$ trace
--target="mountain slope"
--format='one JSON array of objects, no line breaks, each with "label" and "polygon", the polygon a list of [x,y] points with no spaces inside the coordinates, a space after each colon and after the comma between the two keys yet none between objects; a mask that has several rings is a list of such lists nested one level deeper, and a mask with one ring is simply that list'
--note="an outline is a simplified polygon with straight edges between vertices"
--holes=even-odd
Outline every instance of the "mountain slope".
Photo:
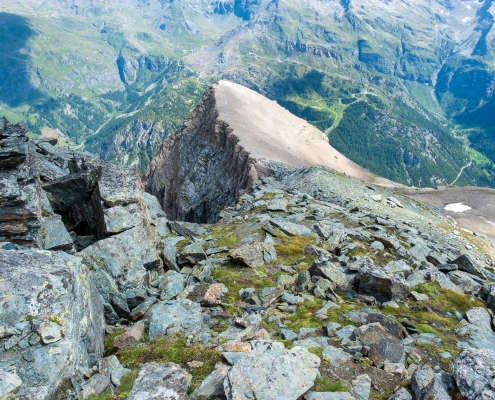
[{"label": "mountain slope", "polygon": [[[68,136],[75,146],[84,145],[104,157],[139,166],[142,172],[161,140],[176,129],[197,101],[202,90],[219,79],[228,79],[259,91],[327,133],[332,144],[350,159],[377,173],[405,184],[421,186],[456,183],[494,186],[493,126],[490,117],[493,89],[492,1],[438,1],[388,2],[299,0],[213,1],[147,1],[123,0],[117,4],[106,0],[96,3],[86,0],[60,3],[56,1],[22,2],[14,0],[3,6],[9,18],[3,20],[1,34],[13,47],[14,58],[0,54],[0,60],[8,71],[20,70],[17,92],[12,90],[13,74],[4,75],[1,98],[10,116],[28,119],[33,132],[39,134],[50,128]],[[164,99],[176,85],[189,88],[195,79],[198,86],[173,98],[179,105],[169,105]],[[26,27],[24,36],[13,42],[15,26]],[[358,127],[354,123],[362,110],[368,114]],[[20,19],[15,24],[7,22],[11,16]],[[57,41],[55,50],[50,42],[55,36]]]}]

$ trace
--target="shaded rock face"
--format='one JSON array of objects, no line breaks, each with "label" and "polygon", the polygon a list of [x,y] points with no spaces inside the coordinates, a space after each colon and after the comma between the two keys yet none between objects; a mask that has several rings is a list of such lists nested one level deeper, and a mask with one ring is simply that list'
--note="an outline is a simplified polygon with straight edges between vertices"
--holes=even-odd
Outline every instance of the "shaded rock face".
[{"label": "shaded rock face", "polygon": [[0,251],[0,274],[3,278],[0,282],[0,320],[7,334],[0,337],[0,347],[12,350],[0,352],[0,368],[7,366],[15,366],[22,383],[16,398],[53,398],[59,386],[81,369],[94,365],[102,356],[104,351],[103,344],[104,325],[102,315],[102,306],[88,270],[81,262],[79,258],[60,252],[29,251]]},{"label": "shaded rock face", "polygon": [[175,219],[208,223],[215,222],[224,206],[233,203],[238,196],[240,190],[248,187],[257,176],[254,172],[255,167],[247,152],[238,145],[238,138],[234,136],[227,123],[218,119],[214,88],[210,88],[205,93],[200,103],[189,116],[181,129],[166,139],[148,169],[146,179],[146,190],[157,197],[166,213]]}]

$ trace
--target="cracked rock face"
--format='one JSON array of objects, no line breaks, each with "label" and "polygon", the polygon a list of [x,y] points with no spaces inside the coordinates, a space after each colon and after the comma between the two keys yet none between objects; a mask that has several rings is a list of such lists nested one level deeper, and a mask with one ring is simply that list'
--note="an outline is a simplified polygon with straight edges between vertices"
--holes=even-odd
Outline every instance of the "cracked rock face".
[{"label": "cracked rock face", "polygon": [[273,400],[279,399],[296,400],[306,392],[313,385],[320,363],[320,359],[305,349],[297,346],[290,350],[285,349],[283,344],[273,341],[252,342],[253,347],[252,351],[235,363],[224,382],[225,393],[228,400],[243,400],[247,398]]},{"label": "cracked rock face", "polygon": [[[47,252],[46,251],[0,251],[0,301],[0,319],[8,335],[0,339],[0,346],[12,350],[0,352],[0,366],[15,366],[18,378],[23,382],[17,394],[20,398],[34,396],[41,399],[52,398],[61,384],[80,369],[92,366],[103,354],[103,338],[104,326],[102,318],[102,308],[98,295],[87,268],[82,264],[79,258],[60,252]],[[11,377],[10,382],[18,382]]]}]

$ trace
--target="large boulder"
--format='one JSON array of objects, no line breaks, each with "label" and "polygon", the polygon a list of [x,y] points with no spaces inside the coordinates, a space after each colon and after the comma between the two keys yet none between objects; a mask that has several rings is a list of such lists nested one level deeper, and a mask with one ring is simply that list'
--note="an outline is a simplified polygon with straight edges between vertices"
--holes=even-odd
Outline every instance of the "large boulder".
[{"label": "large boulder", "polygon": [[126,400],[188,400],[187,393],[191,383],[192,376],[185,370],[178,365],[173,363],[168,363],[162,364],[151,362],[141,366],[138,376]]},{"label": "large boulder", "polygon": [[150,263],[159,259],[158,255],[148,236],[147,232],[144,226],[140,225],[112,237],[99,241],[80,252],[83,261],[90,269],[93,273],[96,285],[107,303],[110,301],[114,294],[121,290],[131,289],[141,286],[147,271],[144,267],[146,263]]},{"label": "large boulder", "polygon": [[18,393],[19,398],[30,398],[47,399],[54,398],[57,389],[70,377],[76,374],[78,370],[91,367],[103,356],[103,336],[104,330],[103,311],[96,288],[92,282],[90,273],[78,258],[64,253],[29,250],[31,251],[0,251],[0,325],[7,334],[0,336],[0,346],[10,351],[0,352],[0,366],[14,366],[22,383]]},{"label": "large boulder", "polygon": [[378,301],[383,302],[400,299],[409,295],[409,287],[402,279],[394,277],[392,274],[375,268],[361,270],[358,276],[358,280],[359,284],[358,288],[359,294],[372,296],[376,298]]},{"label": "large boulder", "polygon": [[231,251],[229,255],[230,259],[235,263],[244,266],[255,268],[262,266],[266,263],[268,263],[277,259],[276,251],[273,245],[269,243],[262,243],[256,242],[244,245]]},{"label": "large boulder", "polygon": [[404,347],[398,338],[391,335],[380,323],[376,322],[359,327],[353,331],[353,337],[365,346],[369,347],[369,352],[368,357],[377,365],[389,361],[387,362],[395,363],[402,362],[404,355]]},{"label": "large boulder", "polygon": [[203,322],[203,318],[200,305],[187,299],[180,299],[175,301],[159,302],[152,306],[150,313],[150,318],[149,335],[150,339],[162,336],[167,336],[177,332],[181,332],[187,335],[196,334],[201,330]]},{"label": "large boulder", "polygon": [[305,349],[297,346],[290,350],[285,349],[283,344],[273,341],[258,341],[252,343],[252,351],[248,353],[237,361],[229,372],[224,382],[225,393],[228,400],[243,400],[247,398],[270,400],[296,400],[306,393],[313,385],[319,369],[320,359]]},{"label": "large boulder", "polygon": [[463,397],[467,400],[487,400],[495,398],[495,351],[488,349],[472,349],[462,351],[455,361],[453,367],[453,375],[456,383]]}]

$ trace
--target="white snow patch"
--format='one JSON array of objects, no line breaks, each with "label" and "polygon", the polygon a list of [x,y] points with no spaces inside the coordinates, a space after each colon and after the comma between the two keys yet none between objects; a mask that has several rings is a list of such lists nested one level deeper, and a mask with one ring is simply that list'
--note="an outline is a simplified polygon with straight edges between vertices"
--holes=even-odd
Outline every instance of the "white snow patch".
[{"label": "white snow patch", "polygon": [[467,10],[468,9],[472,9],[471,5],[466,5]]},{"label": "white snow patch", "polygon": [[462,22],[465,23],[469,22],[472,18],[473,17],[466,17],[462,19]]},{"label": "white snow patch", "polygon": [[452,203],[454,204],[449,204],[444,207],[445,210],[454,212],[459,213],[461,213],[472,209],[472,208],[462,203]]}]

